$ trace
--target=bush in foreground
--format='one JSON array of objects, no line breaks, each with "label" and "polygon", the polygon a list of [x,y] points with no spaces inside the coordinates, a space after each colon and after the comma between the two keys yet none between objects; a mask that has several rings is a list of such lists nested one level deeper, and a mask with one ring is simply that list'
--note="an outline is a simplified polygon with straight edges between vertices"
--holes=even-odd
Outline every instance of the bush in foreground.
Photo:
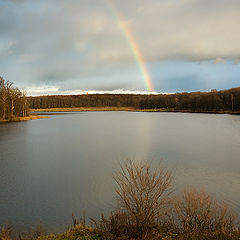
[{"label": "bush in foreground", "polygon": [[[116,192],[118,200],[118,212],[115,213],[115,219],[119,219],[123,218],[123,222],[127,223],[134,238],[140,239],[159,224],[159,222],[165,217],[166,209],[170,200],[170,196],[172,183],[172,173],[170,170],[163,168],[157,168],[153,169],[147,162],[134,163],[133,161],[128,161],[121,166],[120,170],[115,173],[114,178],[117,185]],[[114,214],[111,218],[113,219]]]},{"label": "bush in foreground", "polygon": [[202,190],[198,191],[195,189],[186,189],[183,194],[176,202],[175,207],[177,219],[179,226],[180,230],[186,233],[198,232],[202,234],[207,233],[216,232],[231,232],[236,225],[235,217],[226,204],[218,202],[215,198],[211,197],[208,193]]}]

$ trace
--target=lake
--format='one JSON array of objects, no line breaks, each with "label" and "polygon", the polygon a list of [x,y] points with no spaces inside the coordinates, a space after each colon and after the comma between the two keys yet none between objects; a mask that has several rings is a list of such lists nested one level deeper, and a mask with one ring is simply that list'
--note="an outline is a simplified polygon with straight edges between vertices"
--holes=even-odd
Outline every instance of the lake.
[{"label": "lake", "polygon": [[101,212],[108,213],[116,206],[114,190],[113,172],[118,169],[120,161],[131,159],[135,161],[148,160],[154,165],[161,164],[174,170],[175,180],[175,194],[185,187],[192,186],[205,189],[221,200],[225,201],[240,215],[240,116],[209,114],[141,112],[81,112],[72,113],[50,114],[48,119],[42,119],[30,121],[5,124],[0,124],[0,224],[10,224],[21,230],[33,225],[44,225],[51,231],[62,231],[71,225],[71,218],[72,212],[79,217],[84,210],[88,216],[96,218]]}]

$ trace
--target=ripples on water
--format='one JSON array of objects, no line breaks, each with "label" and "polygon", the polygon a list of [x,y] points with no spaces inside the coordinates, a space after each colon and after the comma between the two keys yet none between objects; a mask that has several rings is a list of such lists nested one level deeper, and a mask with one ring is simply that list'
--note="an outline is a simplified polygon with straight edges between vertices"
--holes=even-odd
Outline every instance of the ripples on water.
[{"label": "ripples on water", "polygon": [[155,164],[162,162],[168,167],[173,168],[175,172],[175,188],[177,192],[187,186],[193,186],[205,189],[213,194],[219,199],[226,201],[236,212],[240,213],[240,116],[205,114],[113,112],[83,112],[81,113],[49,114],[50,118],[31,121],[0,125],[0,222],[10,223],[20,228],[33,223],[42,223],[48,226],[52,226],[52,230],[61,230],[71,224],[71,213],[80,214],[84,208],[89,216],[95,217],[102,211],[108,212],[114,208],[114,184],[112,178],[112,172],[117,169],[118,162],[131,157],[136,161],[146,159]]}]

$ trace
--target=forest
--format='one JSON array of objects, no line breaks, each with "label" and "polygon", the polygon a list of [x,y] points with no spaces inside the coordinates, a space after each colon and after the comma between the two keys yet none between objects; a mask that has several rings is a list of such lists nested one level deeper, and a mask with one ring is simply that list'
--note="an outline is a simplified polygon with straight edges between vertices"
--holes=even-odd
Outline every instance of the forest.
[{"label": "forest", "polygon": [[18,88],[14,87],[13,83],[9,81],[4,80],[1,76],[0,78],[0,120],[12,120],[16,119],[20,117],[24,117],[29,114],[28,113],[28,105],[29,107],[28,101],[26,95],[26,93]]},{"label": "forest", "polygon": [[158,110],[175,111],[198,112],[227,112],[240,113],[240,87],[238,88],[234,88],[227,90],[218,91],[214,89],[209,92],[193,92],[189,93],[187,92],[171,94],[154,94],[148,95],[126,94],[108,94],[62,95],[48,96],[28,97],[29,104],[31,109],[60,108],[97,107],[130,107],[136,110]]}]

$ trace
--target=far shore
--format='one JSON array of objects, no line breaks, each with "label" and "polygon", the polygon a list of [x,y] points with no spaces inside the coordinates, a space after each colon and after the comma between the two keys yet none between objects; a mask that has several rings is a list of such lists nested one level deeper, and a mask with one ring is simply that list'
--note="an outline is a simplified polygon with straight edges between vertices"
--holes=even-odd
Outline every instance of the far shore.
[{"label": "far shore", "polygon": [[128,107],[80,107],[78,108],[53,108],[35,109],[31,109],[29,110],[33,113],[36,112],[82,112],[101,111],[122,111],[141,112],[172,112],[191,113],[197,113],[216,114],[240,114],[240,112],[228,111],[195,111],[183,110],[179,110],[168,108],[170,109],[165,108],[147,109],[139,109]]},{"label": "far shore", "polygon": [[53,108],[35,109],[30,109],[31,112],[74,112],[91,111],[137,111],[136,109],[128,107],[82,107],[78,108]]},{"label": "far shore", "polygon": [[4,123],[15,122],[24,121],[33,120],[45,118],[49,118],[47,116],[31,115],[24,117],[19,117],[9,120],[0,120],[0,123]]}]

